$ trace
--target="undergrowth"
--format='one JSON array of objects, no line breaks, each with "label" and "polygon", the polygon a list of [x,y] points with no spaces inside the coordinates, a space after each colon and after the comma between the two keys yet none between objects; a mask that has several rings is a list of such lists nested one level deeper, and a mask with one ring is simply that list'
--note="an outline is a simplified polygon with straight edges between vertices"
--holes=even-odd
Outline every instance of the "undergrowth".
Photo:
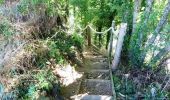
[{"label": "undergrowth", "polygon": [[15,31],[14,28],[13,29],[9,21],[5,18],[3,18],[0,22],[0,34],[2,34],[7,37],[11,36],[17,32]]},{"label": "undergrowth", "polygon": [[162,75],[157,73],[157,74],[152,73],[152,71],[144,70],[145,71],[136,70],[132,70],[128,72],[126,72],[122,71],[122,67],[120,71],[120,69],[116,71],[113,77],[114,84],[115,90],[117,97],[117,99],[135,100],[166,100],[170,97],[169,94],[170,94],[169,92],[164,90],[165,84],[164,82],[166,82],[165,79],[159,78],[160,77],[166,77]]},{"label": "undergrowth", "polygon": [[[58,96],[60,98],[59,94],[60,90],[58,80],[57,82],[57,77],[49,70],[45,70],[45,69],[41,71],[34,73],[36,72],[32,72],[32,75],[30,75],[30,79],[28,79],[26,78],[21,80],[20,84],[16,87],[18,91],[19,95],[18,93],[18,99],[27,100],[33,100],[43,98],[50,98],[54,99],[55,96]],[[56,89],[56,85],[57,87],[56,94],[53,93],[54,90],[52,89]]]},{"label": "undergrowth", "polygon": [[[18,65],[21,67],[17,68],[13,67],[8,75],[9,75],[14,78],[16,77],[20,77],[12,88],[8,93],[4,93],[5,88],[7,88],[3,85],[4,84],[0,85],[0,97],[3,100],[17,99],[20,100],[29,100],[42,99],[46,98],[52,100],[62,100],[62,98],[60,95],[60,84],[56,75],[54,75],[52,71],[55,69],[55,65],[58,65],[63,66],[71,62],[76,64],[77,63],[71,61],[73,58],[77,56],[77,54],[81,54],[83,50],[83,46],[84,40],[82,36],[76,33],[75,33],[71,35],[67,35],[67,33],[61,31],[61,32],[56,33],[55,37],[51,38],[52,37],[47,37],[43,39],[37,39],[30,43],[25,47],[25,51],[27,52],[31,52],[31,56],[26,56],[26,59],[21,60],[22,65]],[[5,20],[0,22],[0,29],[2,33],[0,33],[7,37],[8,37],[16,33],[16,31],[15,31],[7,20]],[[70,60],[70,54],[73,55]],[[53,67],[52,67],[48,64],[50,63]],[[27,58],[27,57],[31,57],[32,58]],[[26,60],[30,60],[31,61],[26,61]],[[30,62],[27,64],[25,63]]]},{"label": "undergrowth", "polygon": [[[65,13],[60,9],[60,5],[61,1],[57,1],[53,0],[52,1],[44,0],[21,0],[16,7],[18,13],[20,17],[21,22],[29,21],[29,17],[33,14],[38,16],[35,17],[38,17],[36,22],[31,24],[35,24],[35,32],[33,28],[29,35],[35,35],[33,39],[29,38],[31,41],[28,42],[25,47],[25,55],[20,55],[24,57],[20,59],[17,65],[13,66],[8,73],[2,77],[9,77],[9,76],[4,76],[9,74],[10,78],[17,79],[16,83],[9,89],[8,94],[3,92],[7,87],[5,83],[1,86],[0,84],[0,95],[2,98],[2,100],[9,100],[13,99],[22,100],[33,100],[37,99],[41,100],[46,98],[52,100],[62,100],[62,97],[60,95],[60,87],[59,78],[53,74],[53,71],[56,67],[56,65],[64,66],[64,64],[72,63],[77,64],[71,60],[82,54],[83,48],[84,39],[80,34],[74,33],[72,35],[68,35],[65,31],[66,28],[63,25],[65,18]],[[17,29],[15,30],[16,27],[12,26],[13,23],[8,19],[3,18],[5,19],[0,21],[0,30],[2,35],[8,38],[9,37],[17,33]],[[64,29],[64,30],[57,33],[54,32]],[[26,16],[26,20],[22,19]],[[54,38],[50,36],[55,35]],[[36,30],[37,27],[37,32]]]},{"label": "undergrowth", "polygon": [[[38,66],[42,68],[42,67],[46,65],[46,63],[44,62],[46,62],[50,59],[54,59],[55,61],[55,63],[59,64],[63,65],[61,64],[67,63],[67,60],[71,60],[72,59],[68,59],[69,54],[73,54],[72,53],[75,55],[76,52],[81,53],[82,53],[83,49],[83,44],[84,40],[82,36],[80,35],[74,34],[70,36],[66,35],[66,33],[62,32],[59,33],[53,38],[55,39],[49,39],[41,41],[38,41],[38,46],[32,45],[33,46],[29,47],[29,49],[31,48],[36,55],[39,55],[36,58],[36,66]],[[74,58],[74,56],[72,57]]]},{"label": "undergrowth", "polygon": [[[17,98],[23,100],[31,100],[44,98],[48,98],[52,100],[57,98],[62,100],[62,98],[60,95],[60,86],[58,81],[58,77],[51,72],[55,69],[56,65],[64,66],[66,64],[70,63],[71,60],[75,57],[76,57],[76,53],[81,53],[83,49],[83,43],[84,41],[81,35],[76,34],[70,35],[66,35],[66,33],[62,32],[56,34],[56,36],[52,39],[46,38],[48,39],[42,40],[38,40],[32,43],[24,49],[27,50],[25,51],[32,52],[33,59],[32,60],[32,67],[28,66],[24,66],[29,68],[25,72],[21,74],[22,73],[17,74],[17,72],[13,71],[10,72],[14,73],[10,75],[18,75],[18,76],[22,75],[24,76],[14,88],[14,90],[16,90],[15,94],[17,94]],[[70,53],[75,55],[70,60],[69,57]]]}]

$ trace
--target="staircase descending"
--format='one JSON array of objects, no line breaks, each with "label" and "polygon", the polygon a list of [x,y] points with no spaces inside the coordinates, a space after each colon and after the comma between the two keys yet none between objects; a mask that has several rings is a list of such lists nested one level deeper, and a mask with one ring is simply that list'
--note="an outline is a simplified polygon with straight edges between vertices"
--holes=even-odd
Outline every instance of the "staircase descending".
[{"label": "staircase descending", "polygon": [[[115,50],[114,57],[112,65],[112,70],[115,70],[118,65],[122,48],[124,37],[126,33],[127,25],[127,23],[121,23],[119,30],[116,33],[115,28],[115,21],[112,21],[112,26],[107,30],[103,32],[93,32],[96,33],[101,33],[103,34],[108,32],[109,30],[110,32],[110,37],[108,45],[108,50],[106,51],[108,54],[107,57],[106,57],[102,56],[104,54],[100,54],[100,52],[102,48],[100,48],[100,50],[94,45],[93,44],[91,40],[92,40],[92,35],[90,32],[86,37],[88,41],[87,42],[88,46],[92,47],[90,51],[84,52],[87,54],[83,54],[85,57],[85,62],[84,60],[85,66],[84,68],[81,68],[81,71],[84,72],[84,76],[82,79],[80,87],[78,93],[77,92],[75,97],[74,95],[72,98],[74,100],[116,100],[116,95],[114,89],[112,75],[109,61],[112,56],[113,47]],[[113,46],[113,40],[117,40],[115,41],[114,42],[116,46],[114,47]],[[109,60],[106,58],[108,57],[109,58]]]},{"label": "staircase descending", "polygon": [[107,58],[98,53],[90,51],[85,54],[85,67],[80,71],[84,72],[84,75],[82,80],[81,83],[78,94],[75,96],[71,98],[74,100],[113,100],[113,94],[114,94],[112,90],[112,83],[111,76],[110,72],[109,65]]}]

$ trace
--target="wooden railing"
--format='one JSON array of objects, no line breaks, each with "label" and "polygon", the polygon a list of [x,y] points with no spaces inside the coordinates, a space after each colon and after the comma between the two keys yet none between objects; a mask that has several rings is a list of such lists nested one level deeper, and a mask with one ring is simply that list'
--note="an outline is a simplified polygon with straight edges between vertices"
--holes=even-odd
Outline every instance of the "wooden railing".
[{"label": "wooden railing", "polygon": [[[110,31],[110,36],[109,43],[105,45],[108,45],[108,50],[107,51],[109,62],[112,63],[112,68],[110,69],[115,70],[117,68],[120,58],[122,48],[125,34],[126,34],[127,25],[126,23],[122,23],[120,24],[120,28],[118,30],[119,32],[118,33],[118,37],[116,33],[117,31],[116,29],[115,31],[115,21],[112,21],[112,26],[106,30],[102,32],[98,32],[89,25],[88,25],[82,30],[87,30],[85,29],[89,30],[87,31],[88,33],[86,35],[86,39],[89,41],[87,42],[89,47],[90,46],[92,45],[92,35],[100,34],[104,36],[106,33]],[[117,42],[115,47],[113,49],[113,41],[116,39]],[[113,52],[114,49],[114,55],[112,58]],[[92,34],[92,32],[94,33],[96,34]],[[113,60],[111,59],[114,58]]]},{"label": "wooden railing", "polygon": [[121,23],[119,32],[118,36],[117,40],[118,39],[116,44],[116,48],[114,48],[115,50],[114,57],[113,61],[112,59],[113,43],[113,37],[115,34],[114,35],[115,29],[114,31],[115,27],[115,23],[116,22],[112,21],[112,31],[110,31],[110,38],[108,54],[109,65],[110,71],[111,81],[112,85],[113,99],[116,100],[116,94],[114,86],[113,76],[113,72],[111,71],[113,71],[117,68],[119,61],[120,57],[123,44],[124,37],[126,33],[127,24],[125,23]]}]

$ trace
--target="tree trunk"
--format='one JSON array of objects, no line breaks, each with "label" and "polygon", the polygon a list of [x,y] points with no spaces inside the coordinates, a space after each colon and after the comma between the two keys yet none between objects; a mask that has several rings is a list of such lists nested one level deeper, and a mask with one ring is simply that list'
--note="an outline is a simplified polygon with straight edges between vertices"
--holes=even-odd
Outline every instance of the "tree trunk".
[{"label": "tree trunk", "polygon": [[[130,43],[130,45],[135,46],[135,48],[131,48],[129,52],[129,57],[132,58],[133,62],[132,60],[133,67],[134,66],[142,65],[143,62],[141,61],[138,56],[136,56],[136,52],[135,54],[134,50],[138,50],[139,54],[138,55],[141,55],[140,52],[142,46],[143,36],[143,32],[147,27],[146,28],[147,25],[151,10],[152,10],[153,0],[146,0],[146,5],[145,10],[144,14],[145,12],[144,16],[144,20],[139,29],[138,28],[138,32],[136,29],[137,41],[134,42],[134,38],[131,38]],[[139,60],[140,61],[133,61],[135,60]],[[135,33],[135,30],[134,31]]]},{"label": "tree trunk", "polygon": [[[168,16],[170,12],[170,0],[168,0],[168,3],[165,8],[162,16],[154,32],[153,33],[152,37],[147,41],[149,42],[146,42],[145,47],[146,48],[147,48],[152,44],[153,44],[155,40],[158,35],[159,33],[160,35],[160,32],[164,26],[167,21]],[[142,63],[143,63],[146,56],[147,52],[144,52],[142,55],[143,59],[142,57]]]},{"label": "tree trunk", "polygon": [[135,0],[134,3],[134,7],[133,20],[133,26],[132,33],[134,33],[136,28],[137,18],[138,17],[141,5],[141,1],[143,0]]},{"label": "tree trunk", "polygon": [[110,33],[112,31],[108,31],[107,33],[106,40],[106,47],[105,47],[107,51],[108,48],[110,37],[111,36]]},{"label": "tree trunk", "polygon": [[87,27],[87,34],[88,42],[88,46],[91,46],[91,34],[90,27]]},{"label": "tree trunk", "polygon": [[94,39],[94,44],[97,45],[97,36],[99,35],[95,34]]},{"label": "tree trunk", "polygon": [[[97,35],[99,36],[99,41],[98,39],[99,43],[99,47],[101,47],[102,41],[102,34]],[[98,28],[98,32],[101,32],[102,30],[102,26],[101,24]]]},{"label": "tree trunk", "polygon": [[[99,46],[97,47],[101,47],[102,41],[102,34],[95,34],[94,41],[95,44]],[[102,30],[102,25],[100,25],[97,29],[98,32],[101,32]],[[98,39],[98,40],[97,41],[97,39]]]},{"label": "tree trunk", "polygon": [[66,0],[66,8],[65,6],[66,15],[69,16],[69,0]]},{"label": "tree trunk", "polygon": [[147,6],[146,6],[144,18],[145,18],[143,25],[142,24],[141,28],[138,33],[139,35],[139,40],[138,41],[140,45],[140,48],[142,46],[143,36],[143,35],[142,31],[146,30],[144,29],[148,27],[146,27],[147,25],[147,23],[149,19],[150,14],[152,10],[153,2],[155,1],[151,0],[147,0]]},{"label": "tree trunk", "polygon": [[[109,18],[109,22],[113,22],[111,23],[110,24],[108,27],[112,26],[114,19],[114,18],[116,15],[116,10],[115,10],[111,13],[113,14],[110,14]],[[106,42],[106,47],[105,45],[107,51],[107,49],[108,49],[110,37],[110,33],[112,31],[109,31],[108,33],[107,31]],[[111,1],[110,0],[110,2],[111,2]]]},{"label": "tree trunk", "polygon": [[120,27],[119,35],[116,47],[116,52],[115,50],[114,58],[112,62],[112,69],[113,71],[117,68],[120,58],[122,48],[125,34],[126,34],[127,27],[127,23],[122,23]]},{"label": "tree trunk", "polygon": [[[101,32],[102,30],[103,25],[104,21],[103,19],[103,15],[100,16],[99,24],[100,24],[98,28],[98,32]],[[100,7],[99,11],[102,12],[104,12],[104,8],[105,0],[100,0]],[[102,44],[102,34],[97,35],[99,36],[99,48],[101,48]]]}]

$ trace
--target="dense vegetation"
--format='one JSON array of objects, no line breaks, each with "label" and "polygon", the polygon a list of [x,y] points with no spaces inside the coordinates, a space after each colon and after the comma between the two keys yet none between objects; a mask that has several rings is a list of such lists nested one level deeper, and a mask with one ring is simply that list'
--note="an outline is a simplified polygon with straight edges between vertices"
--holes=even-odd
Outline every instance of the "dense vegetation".
[{"label": "dense vegetation", "polygon": [[[140,97],[146,100],[150,100],[152,98],[170,98],[169,85],[169,63],[168,65],[170,48],[170,22],[170,0],[0,0],[0,69],[1,79],[0,90],[0,97],[3,100],[9,100],[10,98],[23,99],[38,99],[46,97],[50,99],[63,99],[60,93],[60,88],[59,77],[53,72],[56,66],[64,67],[65,65],[70,64],[74,67],[78,67],[82,66],[83,57],[82,53],[85,46],[91,46],[90,43],[97,46],[97,48],[107,50],[111,36],[110,31],[106,32],[104,31],[112,27],[112,21],[115,20],[115,25],[114,29],[119,31],[120,23],[127,23],[127,28],[120,59],[119,66],[113,72],[113,78],[115,85],[115,89],[118,97],[124,96],[128,99],[132,99]],[[5,88],[7,88],[8,93],[5,93]],[[101,32],[105,34],[94,34]],[[118,38],[115,34],[114,39]],[[112,53],[112,55],[112,60],[114,57]]]}]

